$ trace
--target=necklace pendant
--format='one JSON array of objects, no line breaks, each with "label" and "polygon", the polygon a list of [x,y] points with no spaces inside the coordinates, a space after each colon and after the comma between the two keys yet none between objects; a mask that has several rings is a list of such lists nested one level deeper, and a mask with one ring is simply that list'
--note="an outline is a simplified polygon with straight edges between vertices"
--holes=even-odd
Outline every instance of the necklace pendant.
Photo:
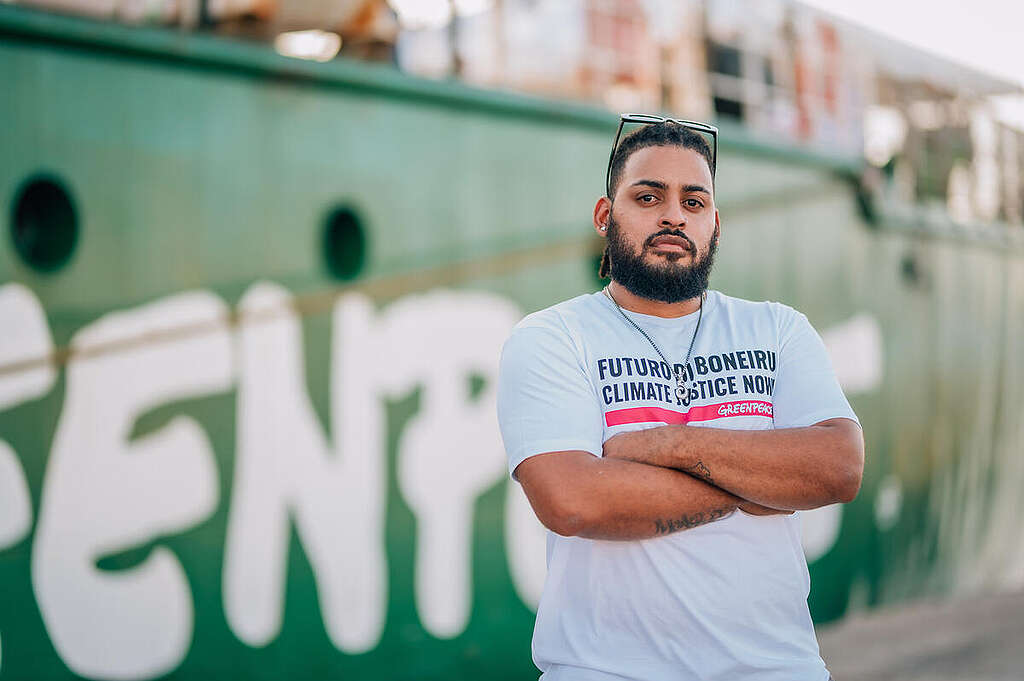
[{"label": "necklace pendant", "polygon": [[684,400],[686,393],[685,379],[681,371],[676,371],[675,374],[676,384],[676,388],[675,392],[676,396],[680,401]]}]

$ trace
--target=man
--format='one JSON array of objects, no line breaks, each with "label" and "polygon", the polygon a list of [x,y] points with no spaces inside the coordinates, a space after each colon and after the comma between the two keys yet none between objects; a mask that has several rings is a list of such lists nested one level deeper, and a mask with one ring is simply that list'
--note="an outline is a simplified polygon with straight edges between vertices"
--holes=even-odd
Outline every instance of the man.
[{"label": "man", "polygon": [[687,122],[663,121],[642,126],[613,149],[606,195],[596,202],[593,219],[597,233],[608,240],[601,270],[612,278],[604,291],[574,298],[526,317],[513,331],[503,350],[499,383],[499,419],[512,475],[522,486],[540,521],[548,528],[547,579],[539,605],[533,643],[534,660],[546,681],[677,680],[825,681],[830,677],[820,656],[806,602],[810,584],[795,511],[853,500],[859,489],[863,467],[863,441],[859,423],[839,387],[822,342],[803,315],[780,303],[744,301],[706,288],[721,230],[712,177],[716,160],[706,140]]}]

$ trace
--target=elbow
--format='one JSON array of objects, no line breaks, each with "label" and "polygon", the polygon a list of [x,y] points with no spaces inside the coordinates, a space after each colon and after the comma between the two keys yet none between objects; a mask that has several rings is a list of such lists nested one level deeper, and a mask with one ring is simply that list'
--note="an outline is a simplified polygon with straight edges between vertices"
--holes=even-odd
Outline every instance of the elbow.
[{"label": "elbow", "polygon": [[834,485],[834,490],[837,503],[851,503],[857,496],[862,484],[864,464],[864,455],[863,444],[860,440],[856,445],[850,447],[842,465],[838,467],[838,473]]},{"label": "elbow", "polygon": [[847,419],[835,419],[818,425],[827,427],[830,465],[825,478],[824,487],[830,503],[850,503],[857,497],[861,486],[865,459],[865,447],[862,430],[859,425]]},{"label": "elbow", "polygon": [[564,537],[582,536],[584,529],[584,524],[580,516],[576,515],[566,515],[554,519],[549,523],[545,523],[545,526],[554,533]]},{"label": "elbow", "polygon": [[565,537],[578,536],[585,531],[587,525],[585,507],[578,496],[564,486],[545,486],[540,487],[524,486],[524,490],[537,518],[546,529]]},{"label": "elbow", "polygon": [[835,496],[838,503],[850,503],[857,497],[862,483],[862,467],[851,467],[841,477],[836,483],[835,490]]},{"label": "elbow", "polygon": [[593,526],[598,510],[591,484],[590,463],[600,460],[585,452],[569,452],[542,455],[523,462],[516,470],[523,490],[540,523],[550,531],[565,537],[582,536]]},{"label": "elbow", "polygon": [[548,505],[543,514],[538,514],[538,518],[545,527],[551,531],[564,537],[580,536],[584,534],[588,525],[584,511],[581,505],[570,500],[563,499]]}]

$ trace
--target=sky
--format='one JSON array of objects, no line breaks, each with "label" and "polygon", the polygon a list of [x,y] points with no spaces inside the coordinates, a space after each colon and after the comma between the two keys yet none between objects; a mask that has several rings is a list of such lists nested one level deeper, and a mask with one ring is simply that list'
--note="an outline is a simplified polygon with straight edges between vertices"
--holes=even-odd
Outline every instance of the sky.
[{"label": "sky", "polygon": [[878,32],[959,62],[1014,81],[1024,86],[1024,5],[1014,0],[972,0],[968,3],[951,0],[801,0],[804,4],[819,8],[837,16],[866,26]]},{"label": "sky", "polygon": [[[1024,3],[1020,0],[879,0],[800,0],[805,4],[930,52],[1019,84],[1024,90]],[[1000,118],[1024,131],[1024,96],[998,98],[995,103]]]}]

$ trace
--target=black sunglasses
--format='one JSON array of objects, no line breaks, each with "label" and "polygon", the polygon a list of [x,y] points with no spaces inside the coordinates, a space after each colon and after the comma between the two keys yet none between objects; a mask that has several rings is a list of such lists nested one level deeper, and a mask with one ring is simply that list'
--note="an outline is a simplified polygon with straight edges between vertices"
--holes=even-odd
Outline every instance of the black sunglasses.
[{"label": "black sunglasses", "polygon": [[623,127],[627,123],[652,124],[667,122],[671,122],[696,132],[710,135],[712,142],[712,162],[709,169],[714,180],[717,161],[717,148],[718,128],[714,126],[701,122],[671,118],[655,115],[631,113],[620,114],[619,124],[609,159],[606,175],[606,195],[611,198],[610,184],[612,164],[619,142]]}]

